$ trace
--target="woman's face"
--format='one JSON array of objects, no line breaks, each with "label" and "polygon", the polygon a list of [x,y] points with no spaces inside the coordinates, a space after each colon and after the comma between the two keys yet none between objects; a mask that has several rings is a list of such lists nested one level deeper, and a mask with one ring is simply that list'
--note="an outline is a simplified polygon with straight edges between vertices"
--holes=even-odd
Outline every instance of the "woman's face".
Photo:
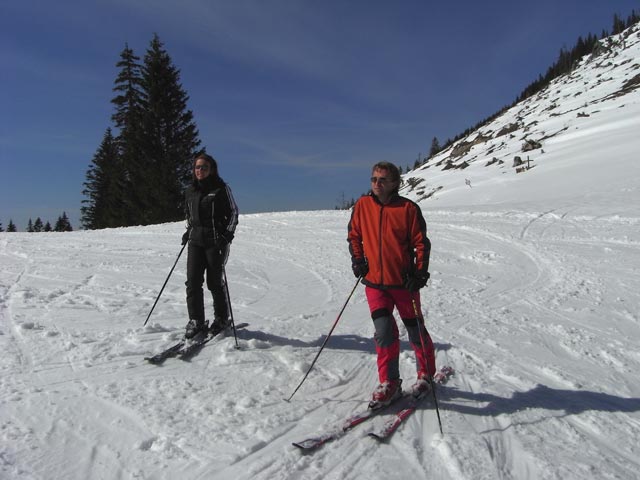
[{"label": "woman's face", "polygon": [[209,163],[204,159],[200,158],[196,160],[194,168],[195,175],[196,179],[200,181],[203,180],[210,175],[210,170],[211,168]]}]

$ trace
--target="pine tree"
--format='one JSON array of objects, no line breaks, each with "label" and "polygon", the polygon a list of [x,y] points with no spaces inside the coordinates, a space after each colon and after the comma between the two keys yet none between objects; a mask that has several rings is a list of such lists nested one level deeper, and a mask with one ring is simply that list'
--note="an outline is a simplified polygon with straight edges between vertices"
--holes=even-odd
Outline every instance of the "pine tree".
[{"label": "pine tree", "polygon": [[34,223],[33,227],[33,231],[36,232],[42,232],[43,228],[43,223],[40,217],[37,217],[37,218]]},{"label": "pine tree", "polygon": [[4,232],[4,229],[2,228],[2,224],[0,221],[0,232]]},{"label": "pine tree", "polygon": [[44,227],[44,232],[51,232],[52,230],[52,229],[51,225],[49,221],[47,221]]},{"label": "pine tree", "polygon": [[146,53],[142,69],[144,98],[143,124],[144,134],[141,146],[145,156],[146,172],[143,184],[133,186],[141,189],[145,196],[145,208],[142,224],[159,223],[181,220],[184,215],[184,191],[191,178],[192,159],[196,154],[200,142],[192,111],[187,109],[188,96],[181,86],[179,71],[173,64],[157,35],[155,35]]},{"label": "pine tree", "polygon": [[620,18],[617,14],[614,14],[613,22],[612,35],[615,35],[620,33],[625,30],[626,26],[626,22]]},{"label": "pine tree", "polygon": [[63,212],[62,218],[63,222],[63,227],[65,232],[72,232],[73,230],[73,228],[69,219],[66,213],[67,212]]},{"label": "pine tree", "polygon": [[82,193],[86,198],[81,202],[87,206],[81,206],[81,222],[85,229],[94,229],[123,226],[121,204],[122,186],[120,181],[121,165],[118,155],[118,147],[110,129],[108,128],[88,170]]},{"label": "pine tree", "polygon": [[131,49],[126,44],[117,64],[119,71],[114,88],[116,95],[112,100],[115,110],[111,118],[118,133],[115,137],[109,128],[86,175],[83,193],[87,197],[83,202],[81,222],[85,228],[99,228],[175,221],[183,218],[184,191],[191,179],[191,165],[200,144],[192,112],[186,108],[188,97],[180,84],[179,72],[173,64],[157,35],[155,35],[141,65]]},{"label": "pine tree", "polygon": [[430,158],[436,155],[441,149],[438,139],[434,136],[431,143],[430,151],[429,156]]},{"label": "pine tree", "polygon": [[62,232],[64,231],[63,226],[63,221],[61,216],[59,216],[56,221],[55,225],[53,229],[56,232]]},{"label": "pine tree", "polygon": [[62,216],[58,217],[54,229],[54,231],[59,232],[68,232],[72,231],[72,228],[68,218],[66,214],[66,212],[63,212]]},{"label": "pine tree", "polygon": [[7,232],[17,232],[17,228],[15,224],[13,222],[11,218],[7,227]]},{"label": "pine tree", "polygon": [[143,200],[148,196],[144,191],[146,170],[144,154],[141,149],[142,132],[141,127],[143,104],[143,93],[141,68],[138,58],[126,43],[124,49],[120,55],[120,60],[116,65],[120,70],[115,82],[114,90],[118,94],[110,101],[116,108],[111,120],[119,131],[117,142],[119,157],[119,167],[113,180],[120,191],[118,201],[112,201],[112,207],[118,210],[111,215],[118,220],[116,226],[134,225],[140,223],[144,210],[148,207]]},{"label": "pine tree", "polygon": [[28,221],[27,232],[33,233],[34,231],[33,223],[31,218],[30,217]]}]

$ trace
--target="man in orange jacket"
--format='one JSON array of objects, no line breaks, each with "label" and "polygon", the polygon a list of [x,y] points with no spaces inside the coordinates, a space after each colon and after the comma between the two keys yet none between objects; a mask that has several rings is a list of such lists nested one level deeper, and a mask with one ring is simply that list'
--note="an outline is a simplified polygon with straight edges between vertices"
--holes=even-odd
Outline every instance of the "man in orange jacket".
[{"label": "man in orange jacket", "polygon": [[414,395],[421,395],[429,389],[429,377],[435,375],[435,359],[433,343],[423,323],[418,317],[421,310],[419,290],[426,285],[429,278],[429,260],[431,244],[426,232],[426,223],[417,204],[399,195],[400,175],[398,168],[389,162],[380,162],[373,165],[370,192],[359,199],[354,206],[348,227],[348,239],[354,275],[362,280],[375,329],[374,339],[376,344],[379,385],[374,391],[370,407],[377,408],[387,405],[402,394],[399,367],[399,331],[392,312],[395,306],[408,332],[409,339],[416,356],[417,372],[417,381],[411,388]]}]

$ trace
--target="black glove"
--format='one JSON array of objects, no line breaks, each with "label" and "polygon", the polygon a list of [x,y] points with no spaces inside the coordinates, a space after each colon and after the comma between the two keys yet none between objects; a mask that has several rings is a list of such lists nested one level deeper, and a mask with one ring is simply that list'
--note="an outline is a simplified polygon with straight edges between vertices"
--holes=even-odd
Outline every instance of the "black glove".
[{"label": "black glove", "polygon": [[228,233],[224,234],[218,233],[216,237],[216,246],[219,250],[223,250],[229,244],[230,244],[233,238],[233,235]]},{"label": "black glove", "polygon": [[363,258],[357,258],[352,260],[352,269],[354,274],[356,278],[364,277],[369,272],[369,268],[367,260]]},{"label": "black glove", "polygon": [[182,238],[181,243],[182,246],[186,245],[189,239],[190,234],[190,230],[188,230],[183,234]]},{"label": "black glove", "polygon": [[216,248],[221,251],[226,247],[228,243],[225,238],[221,237],[218,237],[216,240]]},{"label": "black glove", "polygon": [[422,288],[425,287],[430,276],[429,272],[415,272],[407,275],[406,274],[403,286],[407,289],[414,292],[418,291]]}]

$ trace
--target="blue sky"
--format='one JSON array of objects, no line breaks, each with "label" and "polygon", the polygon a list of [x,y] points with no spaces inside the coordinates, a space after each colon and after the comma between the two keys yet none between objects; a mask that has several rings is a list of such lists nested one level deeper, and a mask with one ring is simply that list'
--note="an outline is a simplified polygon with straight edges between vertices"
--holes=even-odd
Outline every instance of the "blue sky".
[{"label": "blue sky", "polygon": [[78,230],[84,177],[107,127],[111,126],[113,87],[119,55],[126,43],[142,58],[156,32],[181,74],[182,87],[187,91],[203,145],[219,161],[221,174],[232,187],[241,213],[334,208],[343,196],[356,197],[368,189],[369,168],[375,161],[390,160],[404,168],[428,151],[434,135],[443,142],[508,104],[555,61],[561,47],[571,48],[579,36],[611,29],[614,12],[626,19],[633,9],[640,12],[640,1],[555,0],[478,2],[305,0],[121,0],[73,1],[24,0],[1,2],[0,11],[0,221],[5,229],[11,218],[21,232],[31,217],[53,222],[65,210]]}]

